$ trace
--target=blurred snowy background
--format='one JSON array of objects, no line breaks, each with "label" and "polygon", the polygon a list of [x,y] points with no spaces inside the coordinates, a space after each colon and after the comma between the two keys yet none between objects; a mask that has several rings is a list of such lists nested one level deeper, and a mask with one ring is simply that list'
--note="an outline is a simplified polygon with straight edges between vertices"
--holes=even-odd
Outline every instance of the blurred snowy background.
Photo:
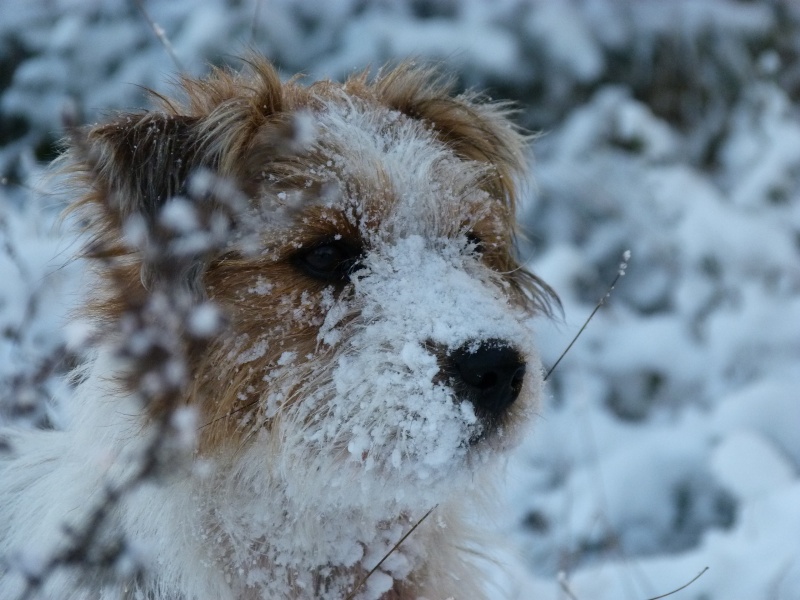
[{"label": "blurred snowy background", "polygon": [[[412,55],[444,62],[464,85],[517,101],[523,126],[542,132],[531,157],[536,177],[520,210],[528,239],[520,249],[530,266],[554,286],[566,307],[563,322],[536,322],[545,364],[552,365],[605,290],[626,248],[634,254],[628,274],[551,379],[538,424],[510,462],[504,508],[493,525],[520,553],[512,570],[519,599],[643,600],[680,587],[707,566],[709,571],[673,598],[700,600],[800,599],[800,39],[800,4],[792,0],[302,0],[152,0],[143,4],[170,40],[183,69],[196,75],[256,48],[277,62],[283,73],[339,78],[363,66]],[[143,86],[165,92],[177,68],[132,0],[6,0],[0,3],[0,256],[0,420],[47,427],[58,421],[57,399],[69,388],[63,374],[79,358],[67,349],[65,323],[77,302],[84,264],[70,260],[80,241],[58,218],[64,202],[45,166],[56,155],[65,112],[93,122],[112,110],[145,105]]]}]

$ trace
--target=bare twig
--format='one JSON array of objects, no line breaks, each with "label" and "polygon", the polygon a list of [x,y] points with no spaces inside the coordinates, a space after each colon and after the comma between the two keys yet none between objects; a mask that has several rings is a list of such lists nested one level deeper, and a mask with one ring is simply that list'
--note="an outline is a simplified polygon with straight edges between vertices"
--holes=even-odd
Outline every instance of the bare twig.
[{"label": "bare twig", "polygon": [[558,571],[557,578],[559,585],[562,590],[567,596],[569,600],[579,600],[578,598],[571,589],[566,575],[564,571]]},{"label": "bare twig", "polygon": [[608,536],[610,543],[609,547],[610,551],[617,555],[627,567],[625,580],[629,594],[633,596],[636,592],[637,577],[641,586],[650,591],[653,587],[646,575],[625,550],[619,540],[619,535],[609,515],[611,514],[610,506],[598,444],[589,410],[586,407],[586,403],[582,401],[579,405],[581,409],[579,413],[581,417],[580,422],[583,429],[583,438],[586,442],[588,453],[594,466],[592,472],[596,479],[595,484],[599,500],[599,506],[598,513],[595,518]]},{"label": "bare twig", "polygon": [[258,31],[258,27],[263,0],[255,0],[255,6],[252,25],[251,30],[251,44],[255,44]]},{"label": "bare twig", "polygon": [[0,331],[0,339],[5,339],[14,346],[14,355],[19,357],[24,365],[7,377],[5,381],[0,381],[0,412],[7,410],[14,416],[37,413],[37,407],[41,408],[47,395],[45,387],[48,378],[63,364],[68,353],[62,344],[55,346],[42,358],[36,357],[32,360],[25,353],[25,343],[31,341],[31,331],[40,311],[44,286],[42,281],[37,282],[12,242],[11,226],[2,214],[0,214],[0,233],[6,233],[0,250],[17,269],[22,284],[27,288],[24,310],[19,320],[15,323],[7,323]]},{"label": "bare twig", "polygon": [[51,555],[36,573],[22,572],[26,579],[26,586],[17,600],[31,600],[41,589],[52,574],[59,568],[74,565],[85,567],[111,567],[121,558],[127,547],[123,538],[119,537],[98,547],[104,525],[113,509],[118,505],[122,498],[144,481],[156,474],[161,462],[161,449],[168,435],[169,421],[161,420],[158,424],[158,430],[152,441],[146,448],[135,474],[128,479],[118,484],[107,482],[103,489],[103,497],[96,507],[88,514],[83,524],[79,528],[65,526],[67,544],[58,552]]},{"label": "bare twig", "polygon": [[381,559],[358,583],[346,597],[345,600],[352,600],[357,592],[360,590],[369,578],[400,546],[429,516],[438,505],[435,505],[429,510],[403,535]]},{"label": "bare twig", "polygon": [[685,584],[680,587],[665,594],[653,597],[647,600],[659,600],[665,598],[674,594],[686,588],[692,584],[702,576],[705,572],[709,570],[709,566],[705,566],[695,577]]},{"label": "bare twig", "polygon": [[146,21],[158,39],[169,55],[171,59],[181,73],[185,72],[185,68],[177,56],[171,43],[166,35],[165,31],[151,18],[143,4],[142,0],[134,0],[143,17]]},{"label": "bare twig", "polygon": [[[140,402],[154,416],[152,434],[137,458],[132,473],[119,480],[106,480],[98,503],[86,513],[79,525],[66,528],[63,547],[46,558],[35,572],[21,571],[27,582],[18,600],[31,600],[45,585],[54,572],[66,566],[104,570],[115,567],[128,548],[122,532],[111,532],[111,539],[107,539],[109,518],[123,499],[145,481],[158,477],[165,471],[164,466],[187,449],[180,443],[181,427],[173,418],[182,402],[190,371],[188,360],[214,332],[210,330],[194,331],[188,324],[197,307],[208,302],[186,290],[182,280],[187,266],[197,260],[193,254],[182,250],[185,235],[198,232],[206,234],[209,252],[224,247],[230,240],[231,229],[219,230],[219,217],[225,217],[231,225],[240,207],[234,193],[218,194],[214,177],[209,174],[205,177],[209,185],[199,187],[200,195],[192,198],[199,225],[191,231],[178,230],[156,223],[140,243],[130,247],[142,257],[142,270],[153,274],[154,288],[125,296],[123,315],[104,334],[91,342],[109,341],[115,353],[131,366],[125,381],[131,389],[135,389]],[[113,283],[120,276],[114,268],[114,257],[98,248]],[[104,210],[113,211],[114,202],[104,204]]]},{"label": "bare twig", "polygon": [[626,250],[623,254],[623,260],[620,264],[616,275],[607,289],[605,294],[599,300],[591,313],[565,350],[561,354],[557,360],[545,374],[544,378],[545,382],[553,372],[581,335],[597,312],[610,296],[619,280],[619,279],[625,275],[631,255],[630,251]]},{"label": "bare twig", "polygon": [[[566,575],[562,570],[557,574],[557,579],[560,587],[567,596],[569,600],[579,600],[570,587]],[[694,578],[685,584],[665,594],[649,598],[646,600],[660,600],[676,593],[688,587],[701,577],[705,572],[709,570],[709,567],[705,567],[701,572],[697,574]]]}]

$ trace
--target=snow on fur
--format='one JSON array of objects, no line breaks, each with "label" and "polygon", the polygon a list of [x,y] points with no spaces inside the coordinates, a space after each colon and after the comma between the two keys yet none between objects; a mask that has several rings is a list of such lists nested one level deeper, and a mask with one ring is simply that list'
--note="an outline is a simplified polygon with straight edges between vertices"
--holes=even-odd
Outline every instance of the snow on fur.
[{"label": "snow on fur", "polygon": [[[567,324],[551,327],[540,319],[535,324],[545,365],[551,365],[604,291],[626,247],[634,252],[627,276],[552,377],[536,432],[526,435],[511,464],[505,516],[493,527],[521,546],[523,561],[499,550],[491,556],[506,566],[492,569],[498,598],[559,598],[563,580],[578,599],[640,600],[674,590],[707,566],[711,569],[682,593],[709,598],[794,598],[800,594],[798,499],[800,463],[796,326],[800,319],[797,231],[798,221],[796,63],[797,11],[791,2],[745,3],[726,0],[593,2],[558,6],[521,0],[412,3],[326,1],[241,4],[213,0],[201,4],[144,2],[192,74],[240,52],[236,40],[250,40],[289,71],[341,77],[366,64],[378,65],[402,52],[446,62],[468,85],[491,86],[523,104],[522,122],[546,133],[535,142],[537,184],[524,194],[520,214],[529,239],[521,251],[563,298]],[[102,110],[143,104],[138,84],[166,91],[165,76],[174,69],[152,32],[124,0],[77,3],[65,0],[42,6],[33,2],[0,4],[0,46],[11,77],[0,102],[8,134],[0,151],[0,171],[39,188],[34,147],[57,135],[65,100],[74,98],[92,120]],[[38,371],[61,342],[60,324],[76,301],[75,285],[86,265],[64,260],[76,245],[72,234],[52,228],[57,200],[2,186],[0,196],[0,299],[2,391],[0,419],[24,425],[65,427],[71,391],[60,364],[42,381]],[[151,489],[152,532],[168,549],[194,533],[173,529],[180,516],[162,510]],[[93,486],[104,461],[103,440],[91,439],[99,451],[75,465],[74,479]],[[53,539],[29,537],[18,566],[35,572]],[[368,556],[343,547],[341,560],[374,565],[395,534],[387,534]],[[244,366],[271,352],[263,339],[250,338],[238,349]],[[51,446],[31,444],[44,459],[72,450],[68,439],[50,433]],[[68,329],[71,353],[97,333],[83,320]],[[58,505],[27,513],[23,523],[59,522]],[[157,551],[143,542],[130,550],[128,564],[146,563]],[[253,295],[269,295],[276,282],[253,279]],[[391,575],[386,564],[368,592],[377,595]],[[214,470],[202,461],[193,467],[197,478],[213,477]],[[415,351],[408,358],[417,370],[424,368],[426,356]],[[215,596],[226,583],[221,579],[207,589]],[[206,570],[206,555],[187,566]],[[40,302],[28,313],[28,298],[38,294]],[[0,437],[0,454],[8,448],[6,433]],[[305,128],[304,145],[318,133]],[[405,557],[392,567],[403,573]],[[298,198],[283,198],[290,210]],[[36,490],[36,468],[28,477]]]}]

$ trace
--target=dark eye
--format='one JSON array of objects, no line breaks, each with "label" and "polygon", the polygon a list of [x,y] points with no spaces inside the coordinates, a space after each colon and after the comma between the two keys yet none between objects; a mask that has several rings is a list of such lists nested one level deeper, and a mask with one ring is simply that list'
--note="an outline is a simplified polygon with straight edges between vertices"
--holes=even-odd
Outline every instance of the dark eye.
[{"label": "dark eye", "polygon": [[351,273],[358,265],[359,250],[351,245],[339,240],[324,243],[302,251],[296,255],[295,262],[306,274],[316,279],[327,281],[346,281]]},{"label": "dark eye", "polygon": [[469,232],[466,234],[467,242],[468,242],[467,249],[472,253],[478,255],[482,255],[485,251],[485,246],[482,239],[473,232]]}]

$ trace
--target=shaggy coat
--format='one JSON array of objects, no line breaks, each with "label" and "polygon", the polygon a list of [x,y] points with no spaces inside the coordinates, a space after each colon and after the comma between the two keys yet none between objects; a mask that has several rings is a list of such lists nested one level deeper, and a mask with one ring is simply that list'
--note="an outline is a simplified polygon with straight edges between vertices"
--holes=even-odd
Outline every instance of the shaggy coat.
[{"label": "shaggy coat", "polygon": [[0,598],[14,598],[29,593],[55,599],[203,600],[325,598],[467,600],[491,596],[476,566],[480,541],[474,530],[480,497],[490,496],[503,453],[515,442],[537,406],[543,378],[528,326],[532,314],[546,312],[553,293],[514,259],[516,185],[525,174],[524,138],[509,121],[507,107],[470,94],[453,96],[450,85],[429,69],[406,63],[370,78],[365,71],[342,83],[282,81],[267,61],[252,57],[246,75],[216,69],[208,78],[182,80],[183,100],[161,98],[155,111],[118,115],[108,123],[74,131],[64,162],[75,186],[75,209],[93,236],[85,252],[95,269],[82,320],[91,325],[89,361],[75,373],[75,390],[58,431],[3,431],[10,452],[0,458],[0,572]]}]

